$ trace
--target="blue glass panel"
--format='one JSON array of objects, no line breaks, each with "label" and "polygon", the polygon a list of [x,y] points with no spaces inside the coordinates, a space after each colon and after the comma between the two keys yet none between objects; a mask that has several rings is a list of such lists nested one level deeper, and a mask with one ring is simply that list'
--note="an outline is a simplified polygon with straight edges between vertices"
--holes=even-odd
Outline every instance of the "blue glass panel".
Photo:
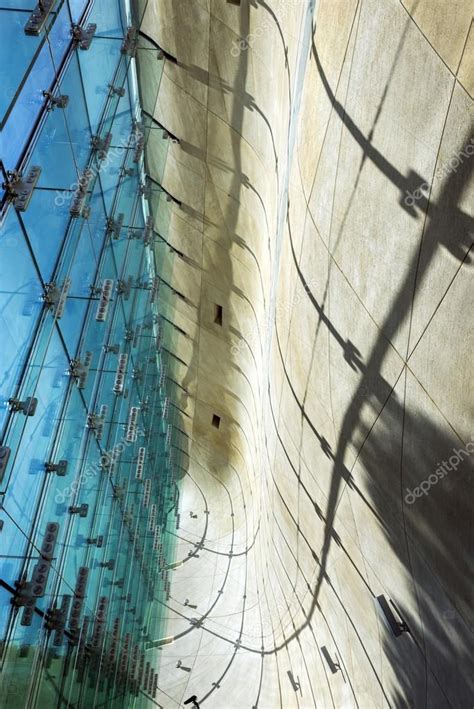
[{"label": "blue glass panel", "polygon": [[89,221],[84,221],[82,231],[81,229],[79,241],[75,249],[73,260],[69,273],[72,283],[69,295],[84,298],[89,298],[91,294],[91,286],[94,286],[96,272],[99,262],[101,244],[96,235],[92,234],[89,225]]},{"label": "blue glass panel", "polygon": [[87,4],[86,0],[68,0],[68,3],[73,21],[76,22],[81,18],[82,13],[84,9]]},{"label": "blue glass panel", "polygon": [[1,9],[0,14],[0,85],[2,89],[0,93],[0,115],[2,119],[26,72],[40,44],[44,41],[44,37],[25,36],[23,28],[29,17],[28,13],[18,11]]},{"label": "blue glass panel", "polygon": [[7,415],[7,400],[16,394],[15,389],[21,373],[38,318],[43,306],[40,298],[42,291],[37,274],[19,226],[16,212],[11,208],[8,214],[3,228],[0,234],[0,324],[1,334],[0,361],[0,431]]},{"label": "blue glass panel", "polygon": [[95,38],[89,50],[79,53],[79,59],[92,129],[92,134],[97,134],[100,120],[100,114],[104,106],[109,93],[109,84],[113,82],[115,71],[120,59],[118,42],[106,39]]},{"label": "blue glass panel", "polygon": [[79,324],[83,322],[88,305],[87,301],[78,298],[68,297],[65,307],[64,313],[58,325],[61,333],[63,337],[69,358],[73,359],[76,353],[81,333],[81,328]]},{"label": "blue glass panel", "polygon": [[[6,655],[2,668],[2,681],[0,685],[0,707],[23,707],[28,705],[28,698],[31,675],[31,665],[34,655],[34,650],[29,652],[30,647],[41,643],[43,639],[43,634],[41,630],[42,619],[34,613],[31,626],[26,628],[18,623],[14,625],[13,631],[9,639],[9,650]],[[24,649],[19,653],[19,648]]]},{"label": "blue glass panel", "polygon": [[[27,10],[31,10],[35,5],[35,0],[2,0],[2,7],[7,8],[14,8]],[[25,14],[25,23],[30,14]]]},{"label": "blue glass panel", "polygon": [[99,322],[95,320],[96,304],[92,302],[92,307],[89,309],[82,337],[78,356],[81,361],[85,361],[86,353],[91,353],[91,362],[88,377],[82,392],[86,404],[90,409],[96,378],[102,367],[103,351],[103,347],[106,341],[106,336],[107,332],[105,323]]},{"label": "blue glass panel", "polygon": [[[130,145],[130,138],[132,133],[133,121],[136,117],[136,113],[133,107],[133,87],[130,83],[128,73],[128,69],[130,65],[130,58],[126,56],[120,66],[120,70],[115,80],[115,84],[120,86],[125,93],[112,105],[107,117],[111,124],[110,131],[111,129],[114,139],[114,145],[126,146]],[[127,75],[123,74],[126,69]]]},{"label": "blue glass panel", "polygon": [[[2,533],[2,542],[0,552],[0,558],[1,576],[3,580],[11,586],[18,580],[21,574],[21,569],[24,563],[22,556],[25,552],[27,546],[28,540],[25,532],[20,529],[5,512],[0,512],[0,519],[3,523]],[[4,638],[4,633],[10,614],[11,607],[10,600],[8,596],[8,608],[4,608],[1,604],[4,597],[0,595],[0,639]]]},{"label": "blue glass panel", "polygon": [[61,204],[54,192],[36,188],[27,211],[23,214],[23,220],[44,281],[50,282],[54,268],[58,258],[60,249],[64,241],[70,217],[69,212],[69,204]]},{"label": "blue glass panel", "polygon": [[[37,409],[34,417],[25,417],[21,424],[21,438],[16,444],[16,451],[3,508],[20,524],[21,529],[26,530],[30,528],[33,522],[37,502],[36,497],[44,482],[44,464],[48,457],[51,437],[60,414],[60,408],[69,379],[66,375],[68,362],[57,333],[53,333],[44,362],[40,362],[32,366],[32,378],[38,379],[34,394],[38,401]],[[41,368],[41,377],[37,376]]]},{"label": "blue glass panel", "polygon": [[113,135],[113,146],[127,146],[132,126],[132,119],[131,98],[128,76],[128,70],[130,66],[131,59],[126,55],[122,55],[114,77],[114,89],[122,89],[125,93],[121,97],[115,92],[111,92],[107,106],[106,115],[103,128],[104,133],[111,131]]},{"label": "blue glass panel", "polygon": [[53,63],[57,73],[62,60],[72,40],[71,33],[71,19],[67,3],[63,3],[56,17],[53,25],[48,34],[48,40]]},{"label": "blue glass panel", "polygon": [[124,28],[126,28],[126,17],[122,21],[121,3],[116,0],[101,0],[101,3],[96,3],[91,14],[90,21],[97,24],[97,34],[108,37],[115,38],[122,38],[124,34]]},{"label": "blue glass panel", "polygon": [[41,136],[31,157],[30,164],[40,166],[42,171],[38,183],[39,187],[55,188],[60,191],[70,190],[73,183],[77,182],[77,171],[74,159],[74,155],[69,142],[69,135],[65,119],[64,111],[60,109],[55,109],[48,113]]},{"label": "blue glass panel", "polygon": [[100,177],[100,183],[101,201],[104,202],[107,213],[110,214],[116,190],[117,181],[119,176],[123,160],[123,157],[110,150],[106,160],[95,162],[95,167]]},{"label": "blue glass panel", "polygon": [[85,167],[91,151],[91,132],[85,100],[83,92],[78,59],[76,51],[73,55],[60,85],[60,93],[70,96],[70,100],[68,105],[64,112],[67,128],[68,139],[72,147],[75,157],[76,164],[79,171],[83,171]]},{"label": "blue glass panel", "polygon": [[114,260],[117,265],[117,274],[118,278],[122,278],[123,266],[123,260],[127,251],[128,247],[128,236],[126,230],[124,229],[119,239],[115,239],[111,240],[110,247]]},{"label": "blue glass panel", "polygon": [[[118,198],[115,209],[117,213],[122,212],[128,214],[128,215],[133,214],[133,208],[137,201],[137,179],[136,174],[132,176],[124,176],[121,181],[118,190]],[[130,155],[128,155],[126,163],[126,168],[136,168],[136,166],[133,162]]]},{"label": "blue glass panel", "polygon": [[[43,91],[50,86],[55,73],[48,44],[44,44],[38,56],[35,61],[34,70],[30,72],[26,81],[14,105],[7,122],[2,132],[0,148],[4,163],[8,169],[13,169],[17,164],[19,154],[26,144],[33,126],[32,116],[36,116],[45,102]],[[7,62],[8,70],[11,66],[11,62]]]},{"label": "blue glass panel", "polygon": [[93,244],[97,254],[102,247],[105,236],[106,224],[106,216],[104,208],[104,197],[101,188],[100,180],[96,178],[91,186],[92,194],[89,201],[90,210],[90,215],[87,221],[87,225],[90,232]]},{"label": "blue glass panel", "polygon": [[87,432],[85,425],[87,412],[79,390],[74,386],[70,388],[66,407],[61,417],[61,424],[55,446],[51,456],[52,461],[67,460],[68,465],[66,475],[62,477],[52,476],[54,483],[54,494],[50,493],[47,497],[44,509],[42,514],[45,520],[61,521],[57,511],[61,505],[71,503],[75,488],[75,483],[80,470],[82,446]]},{"label": "blue glass panel", "polygon": [[[107,239],[106,245],[103,252],[100,267],[99,277],[102,279],[105,278],[111,278],[116,280],[118,276],[117,269],[117,264],[114,255],[113,244],[118,243],[109,236]],[[126,239],[121,239],[122,243],[124,243]]]}]

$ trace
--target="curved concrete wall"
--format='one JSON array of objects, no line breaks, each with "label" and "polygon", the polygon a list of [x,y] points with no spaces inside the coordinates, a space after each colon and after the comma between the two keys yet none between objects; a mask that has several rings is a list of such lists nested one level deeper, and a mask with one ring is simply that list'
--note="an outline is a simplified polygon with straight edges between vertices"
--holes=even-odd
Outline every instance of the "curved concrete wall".
[{"label": "curved concrete wall", "polygon": [[[174,320],[184,332],[171,345],[176,356],[174,399],[182,411],[180,426],[189,434],[189,469],[182,481],[176,563],[167,612],[169,644],[153,641],[149,656],[160,663],[159,704],[173,708],[193,693],[208,707],[304,707],[470,707],[473,699],[468,660],[472,654],[472,578],[469,571],[470,499],[473,465],[471,352],[473,345],[472,312],[472,116],[474,33],[469,0],[315,0],[242,0],[240,5],[222,0],[161,0],[146,9],[142,29],[179,61],[165,63],[154,117],[182,139],[169,150],[162,184],[183,203],[172,211],[168,241],[181,253],[166,263],[168,276],[185,299],[169,297]],[[376,611],[375,596],[392,598],[411,631],[393,638]],[[215,322],[215,305],[222,306],[222,325]]]}]

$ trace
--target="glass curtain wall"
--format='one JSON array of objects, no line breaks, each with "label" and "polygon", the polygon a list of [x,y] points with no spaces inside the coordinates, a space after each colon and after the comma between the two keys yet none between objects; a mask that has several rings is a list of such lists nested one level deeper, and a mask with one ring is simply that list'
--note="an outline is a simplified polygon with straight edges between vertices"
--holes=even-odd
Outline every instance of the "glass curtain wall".
[{"label": "glass curtain wall", "polygon": [[[164,241],[172,203],[156,182],[151,188],[145,174],[144,151],[159,135],[151,117],[141,113],[135,66],[152,64],[156,104],[164,57],[135,32],[127,0],[43,2],[35,8],[29,0],[2,0],[0,10],[1,223],[0,236],[0,707],[143,707],[151,704],[157,692],[158,641],[163,635],[176,528],[181,445],[169,395],[168,356],[162,342],[169,318],[160,313],[160,265],[156,243]],[[160,134],[157,159],[164,170],[168,142]],[[150,210],[151,193],[155,194],[152,217]]]}]

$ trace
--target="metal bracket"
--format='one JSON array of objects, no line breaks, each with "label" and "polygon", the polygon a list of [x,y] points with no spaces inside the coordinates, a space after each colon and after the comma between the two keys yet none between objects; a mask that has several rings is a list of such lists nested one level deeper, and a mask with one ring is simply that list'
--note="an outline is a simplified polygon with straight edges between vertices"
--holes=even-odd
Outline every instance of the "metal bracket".
[{"label": "metal bracket", "polygon": [[98,135],[93,136],[91,142],[93,149],[97,151],[98,156],[99,160],[103,160],[107,155],[111,144],[112,138],[112,133],[108,132],[103,138]]},{"label": "metal bracket", "polygon": [[73,39],[78,45],[81,50],[87,50],[89,49],[97,28],[97,25],[94,23],[90,23],[84,28],[77,24],[71,24],[71,32]]},{"label": "metal bracket", "polygon": [[86,351],[84,359],[84,363],[76,359],[71,360],[70,365],[68,372],[76,381],[78,389],[84,389],[86,385],[90,367],[92,360],[92,354],[90,351]]},{"label": "metal bracket", "polygon": [[133,160],[134,163],[139,163],[144,149],[145,140],[144,131],[144,127],[142,123],[135,120],[133,123],[132,132],[130,140],[131,145],[134,149]]},{"label": "metal bracket", "polygon": [[111,301],[114,284],[114,279],[104,279],[101,291],[101,294],[95,318],[99,322],[105,322],[106,320],[110,302]]},{"label": "metal bracket", "polygon": [[121,54],[130,56],[131,58],[136,56],[138,41],[138,30],[134,27],[128,27],[121,48]]},{"label": "metal bracket", "polygon": [[87,517],[89,506],[88,504],[82,504],[78,506],[71,506],[67,509],[69,510],[70,514],[77,514],[80,516],[79,517],[83,518]]},{"label": "metal bracket", "polygon": [[17,609],[24,607],[21,623],[22,626],[31,626],[36,603],[35,596],[33,596],[32,587],[33,585],[31,581],[29,583],[24,576],[20,581],[15,581],[15,594],[11,601],[12,605]]},{"label": "metal bracket", "polygon": [[76,583],[69,620],[69,627],[75,639],[79,635],[80,627],[79,623],[84,601],[84,598],[86,594],[86,589],[89,570],[87,567],[80,567]]},{"label": "metal bracket", "polygon": [[71,599],[70,595],[64,594],[61,604],[59,608],[55,605],[47,610],[46,614],[45,623],[46,629],[51,631],[54,630],[54,634],[53,645],[56,646],[60,645],[62,641]]},{"label": "metal bracket", "polygon": [[160,371],[159,384],[160,389],[161,388],[165,388],[164,387],[166,383],[167,375],[167,367],[164,363]]},{"label": "metal bracket", "polygon": [[146,223],[143,232],[143,241],[145,246],[150,244],[154,241],[153,232],[154,226],[154,222],[153,218],[150,214],[146,219]]},{"label": "metal bracket", "polygon": [[26,573],[18,580],[14,581],[15,593],[11,601],[12,605],[17,608],[25,605],[28,599],[32,597],[31,588],[31,582],[26,581]]},{"label": "metal bracket", "polygon": [[78,217],[82,215],[86,218],[84,213],[87,208],[84,207],[84,204],[93,174],[92,170],[86,169],[79,179],[79,185],[74,195],[70,209],[70,215],[74,217]]},{"label": "metal bracket", "polygon": [[54,549],[56,544],[57,538],[59,531],[59,524],[55,522],[49,522],[46,526],[46,530],[40,552],[42,559],[52,561],[53,557]]},{"label": "metal bracket", "polygon": [[151,194],[151,187],[149,183],[145,182],[145,184],[141,183],[139,186],[139,195],[144,197],[143,198],[147,200],[150,198]]},{"label": "metal bracket", "polygon": [[29,19],[24,27],[24,34],[31,36],[38,36],[44,28],[46,22],[54,4],[55,0],[39,0]]},{"label": "metal bracket", "polygon": [[121,230],[123,225],[124,217],[124,213],[120,213],[117,217],[117,219],[110,217],[107,218],[106,229],[106,234],[112,233],[114,239],[119,239]]},{"label": "metal bracket", "polygon": [[98,423],[98,415],[92,412],[87,414],[86,424],[86,428],[90,430],[95,431],[97,427]]},{"label": "metal bracket", "polygon": [[17,399],[9,399],[8,403],[10,408],[10,411],[15,412],[22,412],[26,416],[34,417],[37,407],[38,399],[34,397],[27,397],[24,401],[20,401]]},{"label": "metal bracket", "polygon": [[54,108],[59,108],[64,109],[68,106],[69,102],[69,95],[59,95],[55,96],[50,92],[44,89],[43,94],[44,98],[45,97],[50,101],[50,105],[48,106],[48,110],[54,110]]},{"label": "metal bracket", "polygon": [[15,171],[7,171],[7,181],[2,184],[2,186],[12,200],[16,210],[22,212],[26,211],[37,183],[41,174],[41,167],[37,166],[32,166],[24,178],[21,172]]},{"label": "metal bracket", "polygon": [[66,277],[62,286],[59,287],[53,282],[45,284],[45,289],[43,299],[47,307],[54,309],[54,316],[58,321],[64,313],[65,306],[68,294],[72,283],[70,277]]},{"label": "metal bracket", "polygon": [[90,545],[97,546],[95,547],[100,548],[103,546],[103,542],[104,538],[103,535],[100,535],[95,538],[87,538],[87,544]]},{"label": "metal bracket", "polygon": [[144,139],[145,138],[141,137],[137,140],[133,156],[133,162],[137,164],[138,162],[139,164],[144,148]]},{"label": "metal bracket", "polygon": [[152,302],[155,300],[156,296],[159,291],[160,284],[160,280],[159,276],[154,276],[151,283],[150,293],[150,297]]},{"label": "metal bracket", "polygon": [[25,576],[20,580],[15,582],[16,592],[15,596],[12,602],[15,607],[25,606],[21,622],[21,626],[30,626],[32,622],[35,606],[35,599],[44,596],[52,560],[59,530],[59,524],[53,522],[47,523],[44,539],[40,551],[41,557],[33,570],[31,581],[27,582]]},{"label": "metal bracket", "polygon": [[115,378],[113,389],[114,394],[119,395],[123,394],[124,388],[125,375],[127,367],[128,361],[128,354],[122,353],[119,357]]},{"label": "metal bracket", "polygon": [[109,84],[110,93],[113,95],[116,95],[120,97],[124,97],[126,92],[124,87],[117,87],[112,84]]},{"label": "metal bracket", "polygon": [[108,406],[104,403],[100,408],[99,414],[92,414],[94,417],[94,427],[93,429],[96,440],[102,440],[104,428],[105,420],[108,410]]},{"label": "metal bracket", "polygon": [[139,382],[143,380],[143,374],[142,370],[138,367],[134,367],[136,368],[133,368],[131,376],[132,380],[139,381]]},{"label": "metal bracket", "polygon": [[68,460],[62,459],[55,464],[51,462],[45,462],[45,469],[47,473],[55,473],[58,477],[62,477],[66,475],[68,464]]},{"label": "metal bracket", "polygon": [[122,295],[125,301],[129,299],[133,282],[133,277],[130,275],[126,281],[122,279],[118,280],[117,285],[117,294]]},{"label": "metal bracket", "polygon": [[140,290],[151,290],[152,285],[151,284],[151,279],[141,280],[138,276],[135,283],[135,288],[139,289]]},{"label": "metal bracket", "polygon": [[177,58],[162,48],[159,48],[158,52],[157,53],[157,59],[161,61],[165,59],[171,62],[172,63],[177,64],[178,62]]},{"label": "metal bracket", "polygon": [[138,451],[135,477],[138,481],[143,479],[143,472],[145,461],[146,447],[140,447]]},{"label": "metal bracket", "polygon": [[[138,416],[141,408],[134,406],[130,408],[128,420],[126,428],[125,440],[128,442],[135,442],[137,439],[137,434]],[[135,372],[135,368],[133,371]]]},{"label": "metal bracket", "polygon": [[118,355],[120,350],[120,345],[117,343],[109,345],[109,344],[103,346],[103,349],[105,353],[110,353]]}]

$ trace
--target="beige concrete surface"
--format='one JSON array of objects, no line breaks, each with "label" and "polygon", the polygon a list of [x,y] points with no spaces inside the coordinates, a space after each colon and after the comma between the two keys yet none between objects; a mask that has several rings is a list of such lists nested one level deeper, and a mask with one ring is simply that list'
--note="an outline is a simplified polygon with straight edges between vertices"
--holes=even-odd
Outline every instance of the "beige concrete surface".
[{"label": "beige concrete surface", "polygon": [[[171,644],[150,643],[149,658],[159,669],[158,705],[172,709],[194,694],[208,709],[444,708],[468,709],[473,703],[472,531],[473,427],[473,288],[472,281],[473,53],[472,4],[467,0],[245,0],[162,0],[148,4],[141,29],[179,62],[165,61],[154,116],[182,140],[169,148],[162,183],[182,204],[172,206],[166,238],[181,253],[156,252],[169,281],[186,299],[168,295],[167,314],[186,334],[167,328],[167,346],[177,356],[171,397],[181,410],[179,425],[188,435],[189,466],[181,481],[180,517],[170,598],[164,610]],[[411,632],[393,638],[376,611],[374,598],[381,594],[395,603]],[[326,648],[338,668],[333,674],[322,649]],[[149,57],[140,77],[146,95]],[[214,322],[216,305],[222,306],[222,325]],[[424,482],[426,494],[408,495]]]}]

